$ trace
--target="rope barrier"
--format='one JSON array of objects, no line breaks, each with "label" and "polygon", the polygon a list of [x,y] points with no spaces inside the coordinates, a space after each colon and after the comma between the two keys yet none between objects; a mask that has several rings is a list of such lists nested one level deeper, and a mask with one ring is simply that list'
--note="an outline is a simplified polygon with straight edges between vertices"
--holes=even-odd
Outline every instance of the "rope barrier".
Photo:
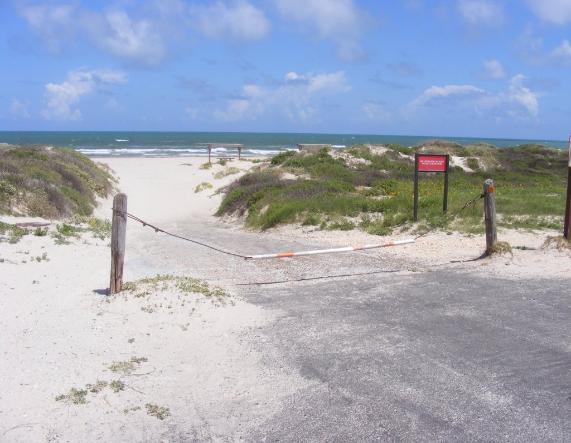
[{"label": "rope barrier", "polygon": [[[156,226],[134,215],[124,211],[113,209],[113,211],[117,212],[139,223],[144,227],[148,227],[152,229],[157,233],[161,233],[181,240],[190,242],[207,248],[223,254],[245,259],[259,259],[282,258],[305,256],[334,253],[350,252],[390,247],[404,245],[413,243],[418,239],[437,229],[437,226],[414,238],[402,240],[397,240],[382,244],[374,244],[351,246],[335,248],[295,252],[285,252],[269,254],[245,255],[225,250],[184,236],[178,235]],[[468,207],[472,206],[475,202],[484,197],[484,193],[479,195],[467,201],[460,210],[451,215],[446,215],[446,219],[455,217]],[[404,223],[395,227],[405,224]]]}]

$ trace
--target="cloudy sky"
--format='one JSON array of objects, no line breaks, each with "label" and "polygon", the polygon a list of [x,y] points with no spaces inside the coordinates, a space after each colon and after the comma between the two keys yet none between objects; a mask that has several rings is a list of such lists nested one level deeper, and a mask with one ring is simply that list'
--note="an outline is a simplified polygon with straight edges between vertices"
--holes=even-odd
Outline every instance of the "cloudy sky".
[{"label": "cloudy sky", "polygon": [[0,130],[143,130],[319,132],[566,139],[571,128],[571,0],[177,0],[55,1],[1,0],[0,5]]}]

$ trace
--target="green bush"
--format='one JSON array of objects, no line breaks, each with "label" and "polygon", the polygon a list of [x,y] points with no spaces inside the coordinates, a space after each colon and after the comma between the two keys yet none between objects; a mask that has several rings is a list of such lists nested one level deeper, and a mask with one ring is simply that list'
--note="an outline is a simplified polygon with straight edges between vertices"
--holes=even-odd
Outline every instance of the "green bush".
[{"label": "green bush", "polygon": [[107,197],[114,187],[114,179],[106,168],[97,164],[82,154],[70,149],[4,146],[0,148],[0,213],[13,214],[17,207],[19,214],[49,218],[61,218],[77,214],[90,215],[96,204],[96,197]]}]

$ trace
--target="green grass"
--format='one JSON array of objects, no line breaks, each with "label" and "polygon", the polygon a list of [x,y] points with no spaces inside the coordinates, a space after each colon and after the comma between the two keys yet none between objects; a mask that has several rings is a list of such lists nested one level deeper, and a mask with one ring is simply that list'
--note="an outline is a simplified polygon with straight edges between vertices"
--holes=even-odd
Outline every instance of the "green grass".
[{"label": "green grass", "polygon": [[213,185],[211,183],[207,182],[202,182],[195,187],[194,191],[195,193],[199,193],[205,190],[212,189],[213,187]]},{"label": "green grass", "polygon": [[[483,206],[481,200],[452,218],[466,201],[481,194],[483,181],[491,177],[495,180],[499,226],[531,229],[559,227],[564,209],[566,162],[566,154],[561,151],[537,145],[528,145],[506,149],[497,149],[489,145],[472,145],[465,147],[453,143],[433,141],[414,148],[396,147],[379,156],[365,146],[355,146],[345,151],[354,157],[368,160],[367,164],[345,161],[324,149],[315,154],[288,152],[275,156],[267,168],[248,173],[223,189],[224,197],[216,215],[233,214],[243,216],[247,226],[264,230],[285,223],[298,223],[330,229],[347,230],[358,226],[371,234],[388,235],[397,225],[409,229],[412,225],[413,199],[413,162],[400,154],[411,155],[416,150],[427,152],[449,152],[466,158],[474,172],[468,173],[456,167],[450,173],[448,216],[442,214],[443,175],[437,174],[421,174],[419,210],[420,222],[415,228],[420,232],[433,228],[452,229],[475,234],[483,230]],[[296,180],[282,179],[283,171],[310,178]],[[358,224],[345,218],[361,218]]]},{"label": "green grass", "polygon": [[114,180],[108,169],[94,162],[82,154],[70,149],[9,146],[0,147],[0,213],[7,214],[36,216],[54,219],[59,219],[77,214],[86,216],[91,214],[96,204],[96,197],[107,197],[114,187]]}]

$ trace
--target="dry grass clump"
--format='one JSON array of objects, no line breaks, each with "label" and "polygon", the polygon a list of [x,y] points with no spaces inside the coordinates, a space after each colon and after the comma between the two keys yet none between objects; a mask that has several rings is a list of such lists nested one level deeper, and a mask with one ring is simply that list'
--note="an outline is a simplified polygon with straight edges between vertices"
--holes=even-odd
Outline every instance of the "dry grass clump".
[{"label": "dry grass clump", "polygon": [[559,251],[571,251],[571,241],[562,236],[549,236],[542,245],[542,249],[555,249]]},{"label": "dry grass clump", "polygon": [[207,182],[202,182],[195,187],[194,191],[195,193],[199,193],[205,190],[212,189],[213,187],[213,185],[211,183]]},{"label": "dry grass clump", "polygon": [[106,197],[113,189],[114,179],[108,169],[94,162],[84,155],[70,149],[14,146],[0,147],[0,213],[35,216],[56,219],[77,214],[86,216],[91,214],[96,204],[96,197]]},{"label": "dry grass clump", "polygon": [[148,403],[145,405],[147,412],[148,415],[153,416],[160,420],[164,420],[167,417],[171,415],[170,412],[169,408],[161,406],[154,404]]},{"label": "dry grass clump", "polygon": [[220,179],[225,177],[231,175],[237,174],[241,172],[239,168],[235,167],[228,167],[223,170],[218,172],[214,174],[214,178],[216,179]]},{"label": "dry grass clump", "polygon": [[496,245],[489,250],[488,250],[486,255],[488,256],[501,255],[509,254],[513,256],[513,253],[511,245],[507,242],[503,241],[499,241],[495,244]]}]

